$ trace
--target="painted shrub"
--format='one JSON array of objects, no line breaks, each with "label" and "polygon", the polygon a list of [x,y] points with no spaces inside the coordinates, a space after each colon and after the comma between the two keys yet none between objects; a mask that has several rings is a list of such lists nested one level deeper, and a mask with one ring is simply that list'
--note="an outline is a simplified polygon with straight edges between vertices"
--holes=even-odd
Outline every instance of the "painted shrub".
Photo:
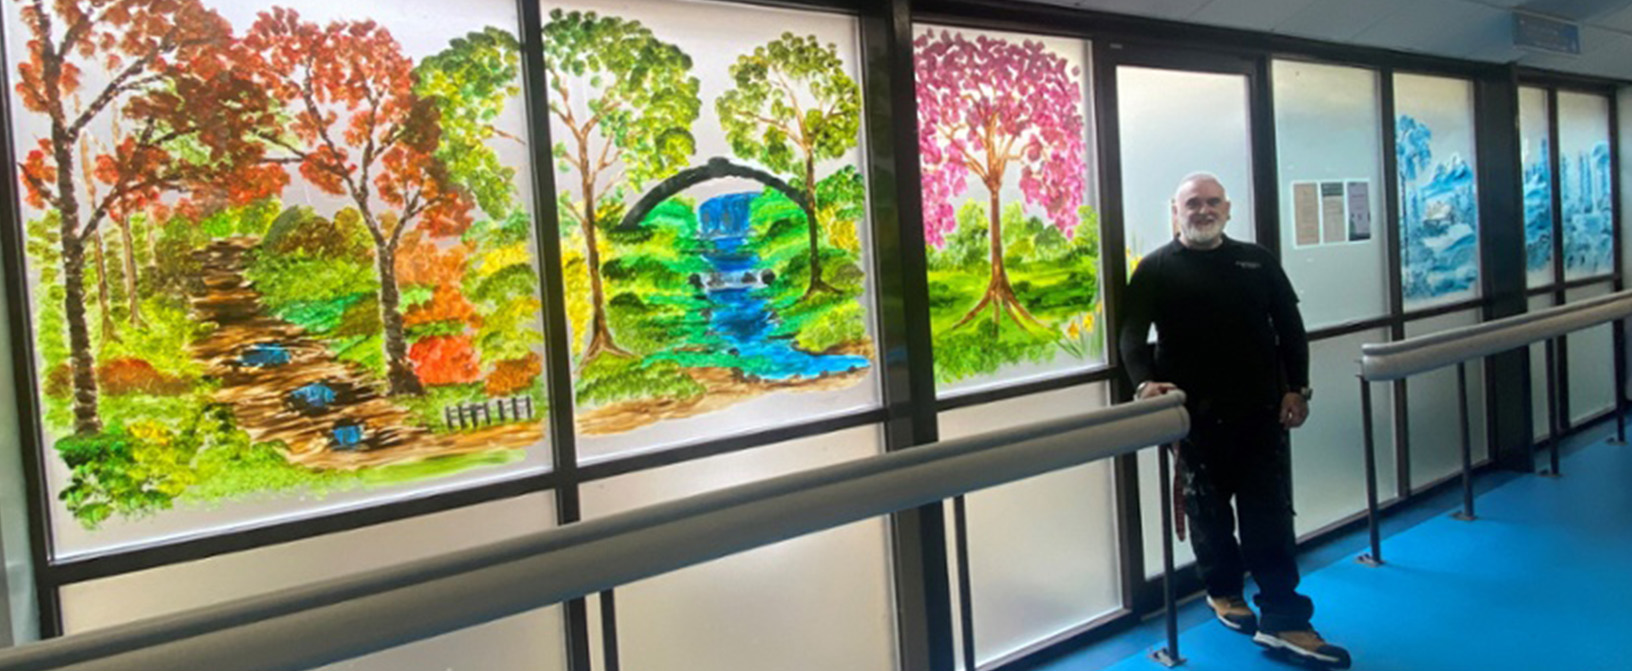
[{"label": "painted shrub", "polygon": [[[543,439],[537,289],[527,213],[518,203],[518,170],[503,157],[522,145],[507,107],[519,107],[519,55],[511,29],[478,25],[429,40],[416,28],[411,46],[362,11],[296,0],[285,6],[179,0],[175,2],[15,2],[5,18],[12,38],[27,45],[12,62],[35,344],[52,491],[77,523],[91,529],[182,505],[220,510],[219,522],[244,521],[216,502],[283,493],[293,511],[335,491],[451,475],[477,466],[518,462]],[[461,427],[446,418],[521,395],[532,415]],[[159,519],[123,537],[177,532]]]},{"label": "painted shrub", "polygon": [[1033,371],[1077,367],[1100,358],[1103,339],[1095,325],[1098,271],[1097,215],[1086,203],[1088,165],[1082,72],[1075,62],[1038,40],[947,29],[924,29],[915,40],[919,135],[937,381],[946,389],[963,380],[991,380],[1028,362]]},{"label": "painted shrub", "polygon": [[[863,238],[866,192],[860,170],[860,88],[847,56],[854,53],[852,18],[724,5],[580,2],[547,9],[543,35],[557,176],[557,198],[582,450],[586,457],[701,438],[768,424],[773,418],[732,409],[736,404],[778,391],[823,392],[821,396],[790,399],[774,421],[796,420],[822,405],[872,404],[872,390],[858,385],[871,371],[872,348],[866,312]],[[677,426],[663,421],[704,415],[718,419]],[[617,436],[645,428],[643,443]]]}]

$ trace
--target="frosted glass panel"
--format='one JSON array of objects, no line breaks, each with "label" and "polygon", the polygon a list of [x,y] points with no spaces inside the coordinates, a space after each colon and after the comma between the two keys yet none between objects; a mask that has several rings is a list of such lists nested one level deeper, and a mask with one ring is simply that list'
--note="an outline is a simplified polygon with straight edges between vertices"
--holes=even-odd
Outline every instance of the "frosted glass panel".
[{"label": "frosted glass panel", "polygon": [[1173,195],[1182,177],[1203,170],[1218,176],[1233,204],[1225,233],[1236,240],[1255,240],[1247,82],[1245,76],[1120,66],[1116,69],[1124,228],[1131,275],[1138,259],[1173,240],[1175,233],[1171,208]]},{"label": "frosted glass panel", "polygon": [[[615,595],[620,660],[625,668],[649,671],[712,669],[744,669],[889,671],[894,668],[895,644],[886,519],[864,521],[745,552],[617,588]],[[588,484],[581,490],[583,513],[588,519],[764,478],[875,455],[882,451],[882,435],[874,425],[624,475]]]},{"label": "frosted glass panel", "polygon": [[[1544,342],[1529,345],[1530,357],[1531,403],[1533,438],[1538,443],[1546,438],[1548,432],[1547,398],[1545,354],[1546,348]],[[1532,312],[1554,306],[1551,294],[1533,297],[1528,298],[1528,310]]]},{"label": "frosted glass panel", "polygon": [[[969,541],[976,656],[982,665],[1079,625],[1120,606],[1114,500],[1114,476],[1110,461],[1102,461],[972,493],[965,498]],[[944,440],[1031,424],[1106,406],[1107,385],[1097,383],[945,412],[940,415],[940,436]],[[949,523],[948,540],[953,538]]]},{"label": "frosted glass panel", "polygon": [[[1613,406],[1614,371],[1612,326],[1606,324],[1569,334],[1567,338],[1569,404],[1568,415],[1573,423],[1601,414]],[[1566,291],[1567,302],[1574,302],[1611,293],[1613,287],[1607,283]]]},{"label": "frosted glass panel", "polygon": [[[555,514],[552,496],[540,493],[445,511],[353,530],[70,585],[61,589],[65,633],[71,634],[304,585],[495,542],[554,527]],[[543,634],[553,646],[562,639],[558,629]]]},{"label": "frosted glass panel", "polygon": [[1563,226],[1563,260],[1566,279],[1604,274],[1613,271],[1613,222],[1611,160],[1609,141],[1609,101],[1607,97],[1560,90],[1557,97],[1560,157],[1559,175]]},{"label": "frosted glass panel", "polygon": [[507,618],[315,669],[312,671],[565,671],[567,667],[564,631],[563,609],[557,605],[543,609]]},{"label": "frosted glass panel", "polygon": [[1090,121],[1089,44],[1081,40],[919,25],[914,46],[926,249],[936,377],[942,397],[1095,367],[1104,361],[1104,338],[1099,301],[1099,234]]},{"label": "frosted glass panel", "polygon": [[544,57],[550,74],[549,119],[556,151],[556,183],[580,459],[588,462],[872,408],[879,400],[874,358],[867,182],[864,176],[859,20],[855,16],[728,3],[657,0],[541,0]]},{"label": "frosted glass panel", "polygon": [[1377,72],[1367,69],[1275,60],[1273,67],[1275,124],[1280,186],[1280,236],[1283,265],[1299,296],[1304,323],[1309,329],[1381,316],[1387,312],[1387,237],[1380,229],[1388,219],[1383,215],[1381,123]]},{"label": "frosted glass panel", "polygon": [[1519,91],[1519,117],[1524,197],[1526,261],[1526,287],[1536,287],[1552,283],[1554,251],[1553,238],[1553,220],[1549,130],[1549,112],[1546,89],[1522,86]]},{"label": "frosted glass panel", "polygon": [[1400,200],[1402,284],[1407,309],[1414,309],[1476,297],[1478,290],[1478,217],[1475,180],[1475,149],[1472,83],[1466,80],[1406,74],[1394,75],[1396,152]]},{"label": "frosted glass panel", "polygon": [[[1356,362],[1362,344],[1388,341],[1388,330],[1381,329],[1311,342],[1311,384],[1316,392],[1311,404],[1311,415],[1304,426],[1291,432],[1295,519],[1297,532],[1303,535],[1366,509],[1361,401]],[[1392,383],[1371,384],[1373,416],[1372,422],[1380,501],[1387,501],[1396,493],[1395,462],[1392,437]]]},{"label": "frosted glass panel", "polygon": [[[1410,472],[1410,486],[1415,489],[1460,471],[1461,461],[1456,368],[1452,366],[1408,378]],[[1471,453],[1475,463],[1480,462],[1486,453],[1485,405],[1483,379],[1483,364],[1476,360],[1466,363]],[[1406,325],[1406,336],[1411,337],[1478,323],[1478,312],[1466,311],[1412,322]]]}]

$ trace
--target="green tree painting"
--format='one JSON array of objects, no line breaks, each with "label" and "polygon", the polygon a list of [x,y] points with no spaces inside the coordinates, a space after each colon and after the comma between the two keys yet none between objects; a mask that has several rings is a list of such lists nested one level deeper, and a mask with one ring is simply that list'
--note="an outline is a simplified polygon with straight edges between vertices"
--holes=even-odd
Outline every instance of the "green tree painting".
[{"label": "green tree painting", "polygon": [[562,193],[562,219],[576,224],[584,244],[584,266],[589,278],[590,319],[579,365],[587,365],[602,354],[631,355],[614,341],[607,315],[607,294],[602,273],[601,227],[616,221],[630,189],[672,174],[684,166],[696,147],[690,128],[699,114],[698,79],[691,74],[692,59],[674,45],[660,40],[641,23],[611,16],[555,9],[543,29],[546,66],[551,87],[550,112],[567,130],[566,137],[557,140],[553,152],[563,171],[577,174],[576,198]]},{"label": "green tree painting", "polygon": [[822,45],[814,38],[785,33],[780,38],[739,57],[729,72],[734,86],[719,97],[715,106],[732,148],[738,157],[755,160],[792,179],[795,186],[803,190],[809,207],[804,211],[809,244],[809,283],[805,295],[806,299],[820,291],[838,292],[823,279],[819,234],[817,164],[821,161],[841,158],[857,144],[860,124],[860,94],[858,85],[847,75],[833,45]]}]

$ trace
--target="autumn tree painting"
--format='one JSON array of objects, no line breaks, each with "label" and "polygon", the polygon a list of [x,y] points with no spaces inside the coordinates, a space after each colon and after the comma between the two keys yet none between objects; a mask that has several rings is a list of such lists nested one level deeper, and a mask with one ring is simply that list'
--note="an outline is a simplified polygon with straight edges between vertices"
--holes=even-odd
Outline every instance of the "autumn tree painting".
[{"label": "autumn tree painting", "polygon": [[[943,383],[994,372],[1002,366],[1023,361],[1045,363],[1061,352],[1083,359],[1091,348],[1083,333],[1091,332],[1097,270],[1097,221],[1085,205],[1087,164],[1081,71],[1041,42],[948,30],[922,31],[914,42],[925,237],[930,247],[932,270],[946,271],[931,279],[932,300],[938,308],[935,332],[938,376]],[[1046,265],[1076,271],[1051,278],[1028,277]],[[984,286],[970,295],[970,274],[984,265]],[[958,201],[973,183],[984,189],[984,200]],[[1030,266],[1023,284],[1013,279],[1018,265]],[[1023,202],[1003,202],[1007,189],[1016,189]],[[981,259],[970,253],[972,238],[980,238]],[[1045,323],[1036,311],[1046,310],[1054,323]],[[976,332],[984,314],[990,327]],[[960,312],[955,319],[947,319],[955,307]]]},{"label": "autumn tree painting", "polygon": [[[253,128],[271,122],[268,98],[236,71],[229,25],[195,0],[158,3],[126,2],[53,2],[49,7],[41,0],[27,3],[19,12],[28,35],[26,62],[17,64],[17,90],[26,110],[49,118],[49,136],[40,138],[22,161],[21,177],[29,206],[56,213],[72,386],[74,433],[85,435],[101,431],[94,357],[85,312],[84,277],[87,243],[97,243],[101,225],[111,217],[121,218],[167,190],[183,190],[219,180],[250,188],[278,183],[263,171],[245,182],[233,178],[235,172],[253,171],[263,152],[248,136]],[[89,127],[99,118],[120,113],[136,128],[104,152],[79,154]],[[234,196],[245,200],[255,195],[241,190]]]},{"label": "autumn tree painting", "polygon": [[[15,0],[6,22],[28,45],[12,63],[21,111],[15,118],[37,367],[46,439],[63,473],[50,487],[76,525],[93,530],[117,520],[159,516],[166,509],[287,493],[295,509],[331,495],[516,463],[543,439],[542,336],[532,218],[519,197],[527,169],[512,158],[527,141],[519,117],[521,61],[514,33],[478,22],[428,42],[421,26],[410,48],[365,14],[309,21],[295,7],[224,4],[211,0]],[[91,542],[73,525],[58,528],[61,544]],[[290,0],[326,15],[334,8]]]}]

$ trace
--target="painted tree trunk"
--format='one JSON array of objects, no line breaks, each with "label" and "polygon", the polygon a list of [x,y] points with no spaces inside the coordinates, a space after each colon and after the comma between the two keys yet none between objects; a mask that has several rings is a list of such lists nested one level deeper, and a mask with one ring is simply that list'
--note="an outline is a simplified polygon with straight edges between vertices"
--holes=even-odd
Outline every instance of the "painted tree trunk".
[{"label": "painted tree trunk", "polygon": [[615,343],[609,327],[594,214],[595,210],[594,187],[587,176],[581,185],[584,196],[584,210],[581,227],[585,238],[586,255],[585,260],[589,275],[592,311],[589,342],[581,359],[580,365],[585,365],[603,352],[626,356],[632,355]]},{"label": "painted tree trunk", "polygon": [[79,237],[79,207],[73,177],[72,148],[77,142],[59,125],[53,129],[53,148],[57,165],[57,184],[65,291],[64,314],[68,329],[75,433],[81,435],[98,434],[102,428],[98,411],[98,392],[94,369],[95,361],[92,351],[86,318],[84,288],[84,249]]},{"label": "painted tree trunk", "polygon": [[1001,317],[1006,313],[1023,329],[1029,325],[1042,326],[1018,300],[1008,279],[1004,262],[1004,253],[999,185],[988,184],[990,214],[989,218],[990,248],[990,276],[987,288],[981,299],[953,328],[957,328],[973,321],[988,305],[993,309],[992,320],[994,331],[1000,324]]},{"label": "painted tree trunk", "polygon": [[837,291],[824,281],[820,257],[819,240],[820,223],[816,215],[816,199],[814,157],[807,154],[805,173],[805,187],[807,227],[810,250],[809,255],[810,276],[807,290],[802,298],[809,298],[820,291],[835,292]]},{"label": "painted tree trunk", "polygon": [[386,357],[389,392],[393,395],[420,395],[424,393],[424,387],[409,362],[402,314],[400,310],[400,293],[395,273],[395,244],[376,244],[377,266],[381,284],[379,292],[379,307],[383,330],[383,346]]},{"label": "painted tree trunk", "polygon": [[104,342],[115,341],[119,339],[110,307],[111,301],[109,284],[107,278],[107,267],[104,242],[100,230],[91,236],[92,238],[97,276],[98,309],[100,320],[102,338]]},{"label": "painted tree trunk", "polygon": [[125,282],[129,307],[130,316],[129,323],[134,328],[142,328],[145,324],[140,311],[140,300],[137,290],[137,265],[134,256],[135,247],[131,224],[127,217],[115,220],[121,231],[124,253]]},{"label": "painted tree trunk", "polygon": [[74,429],[76,434],[85,435],[99,433],[102,428],[98,412],[98,392],[94,369],[95,363],[86,318],[84,283],[84,247],[71,235],[70,216],[63,215],[63,280],[65,284],[64,309],[68,330],[73,398]]}]

